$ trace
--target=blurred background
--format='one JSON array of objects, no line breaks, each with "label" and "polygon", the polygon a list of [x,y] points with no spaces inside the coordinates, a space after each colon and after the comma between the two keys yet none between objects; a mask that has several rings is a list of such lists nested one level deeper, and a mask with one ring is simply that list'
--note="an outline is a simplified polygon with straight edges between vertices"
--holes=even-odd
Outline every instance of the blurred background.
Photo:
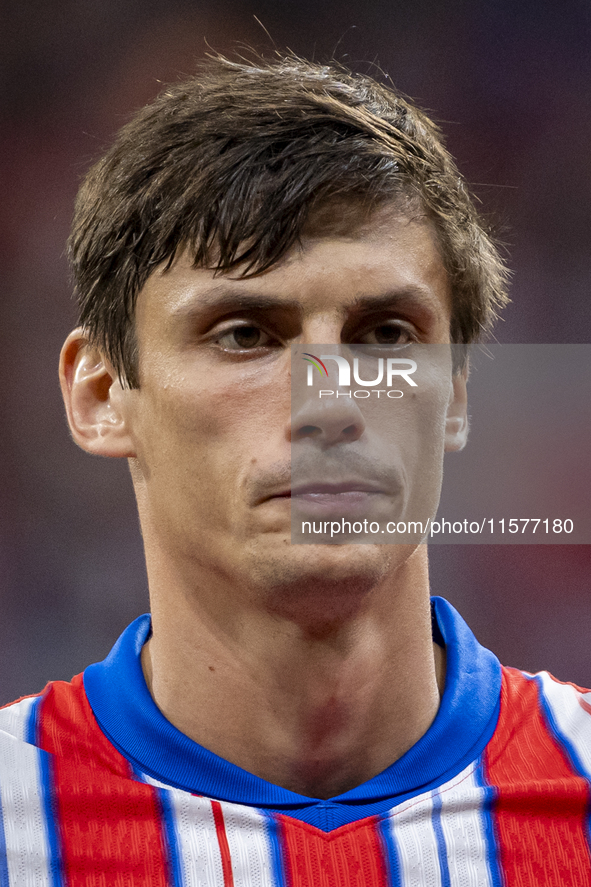
[{"label": "blurred background", "polygon": [[[48,679],[68,678],[105,654],[126,624],[147,608],[146,581],[133,495],[125,463],[86,456],[69,440],[58,390],[57,363],[61,343],[76,320],[63,250],[80,177],[134,110],[157,94],[164,83],[184,78],[208,49],[232,53],[247,44],[263,51],[286,48],[321,61],[334,56],[364,73],[376,63],[444,127],[448,145],[486,209],[500,223],[514,275],[511,305],[496,332],[499,343],[587,343],[591,342],[590,255],[591,198],[591,6],[587,0],[451,0],[356,0],[201,0],[4,0],[1,6],[0,247],[0,703],[40,690]],[[477,634],[505,663],[533,670],[547,668],[560,678],[591,686],[590,546],[439,546],[432,551],[432,587],[457,606]]]}]

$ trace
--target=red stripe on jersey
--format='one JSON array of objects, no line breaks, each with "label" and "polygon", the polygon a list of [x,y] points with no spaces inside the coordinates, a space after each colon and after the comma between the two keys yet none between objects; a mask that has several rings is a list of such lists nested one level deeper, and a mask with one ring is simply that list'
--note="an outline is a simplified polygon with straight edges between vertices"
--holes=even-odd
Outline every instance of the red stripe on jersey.
[{"label": "red stripe on jersey", "polygon": [[38,716],[38,732],[37,741],[41,748],[57,756],[70,759],[79,765],[98,766],[118,774],[128,776],[130,772],[129,763],[108,740],[99,728],[85,693],[82,675],[78,675],[69,683],[60,681],[49,684],[43,692],[43,698]]},{"label": "red stripe on jersey", "polygon": [[376,827],[377,817],[370,817],[327,833],[310,825],[280,814],[277,818],[282,839],[287,884],[291,887],[387,887],[386,868],[382,844]]},{"label": "red stripe on jersey", "polygon": [[581,887],[591,884],[591,860],[587,836],[587,818],[589,810],[589,789],[586,780],[575,775],[566,755],[546,725],[540,704],[538,684],[517,670],[504,668],[499,723],[485,753],[485,769],[488,782],[496,788],[497,797],[494,807],[494,822],[499,843],[500,859],[506,887],[540,887],[544,885],[565,885]]},{"label": "red stripe on jersey", "polygon": [[149,884],[153,887],[169,886],[167,853],[162,833],[160,810],[155,789],[151,786],[131,780],[131,766],[108,741],[97,725],[85,695],[81,679],[76,677],[71,685],[60,682],[49,686],[45,691],[39,715],[38,739],[41,747],[52,753],[53,807],[56,814],[63,870],[67,887],[89,887],[100,884],[108,885]]},{"label": "red stripe on jersey", "polygon": [[234,887],[234,882],[232,869],[231,858],[226,832],[222,808],[218,801],[212,800],[211,803],[218,842],[219,844],[224,882],[224,887]]}]

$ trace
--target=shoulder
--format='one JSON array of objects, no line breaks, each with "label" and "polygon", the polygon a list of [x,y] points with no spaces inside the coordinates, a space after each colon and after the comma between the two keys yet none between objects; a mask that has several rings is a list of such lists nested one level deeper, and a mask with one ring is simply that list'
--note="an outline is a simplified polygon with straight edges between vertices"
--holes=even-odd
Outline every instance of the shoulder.
[{"label": "shoulder", "polygon": [[34,744],[34,729],[35,711],[42,694],[37,694],[20,698],[14,702],[0,708],[0,733],[7,734],[14,739]]},{"label": "shoulder", "polygon": [[561,682],[547,672],[532,674],[503,666],[499,721],[488,751],[492,760],[502,757],[506,760],[513,756],[522,772],[533,767],[539,772],[546,770],[557,775],[562,772],[591,779],[591,691],[571,683]]},{"label": "shoulder", "polygon": [[55,759],[67,760],[78,766],[100,767],[125,776],[129,775],[129,765],[100,729],[87,698],[82,674],[74,677],[70,682],[58,681],[49,683],[40,694],[24,697],[0,709],[0,768],[4,771],[7,764],[6,756],[12,756],[15,743],[41,753],[48,753]]},{"label": "shoulder", "polygon": [[[70,682],[58,681],[48,683],[41,693],[23,697],[5,706],[0,709],[0,730],[19,740],[35,745],[48,742],[53,745],[63,739],[62,732],[70,733],[76,726],[87,727],[91,713],[84,689],[82,675],[77,675]],[[51,747],[48,751],[56,751]]]}]

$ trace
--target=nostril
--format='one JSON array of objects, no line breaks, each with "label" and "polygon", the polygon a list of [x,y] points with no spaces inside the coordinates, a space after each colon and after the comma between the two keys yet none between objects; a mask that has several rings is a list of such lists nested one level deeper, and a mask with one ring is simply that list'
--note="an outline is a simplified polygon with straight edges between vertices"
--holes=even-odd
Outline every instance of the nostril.
[{"label": "nostril", "polygon": [[307,437],[316,436],[322,433],[321,429],[317,426],[311,425],[306,425],[297,430],[296,439],[302,439]]},{"label": "nostril", "polygon": [[352,436],[357,434],[358,432],[358,427],[354,424],[353,424],[343,429],[342,433],[347,436]]}]

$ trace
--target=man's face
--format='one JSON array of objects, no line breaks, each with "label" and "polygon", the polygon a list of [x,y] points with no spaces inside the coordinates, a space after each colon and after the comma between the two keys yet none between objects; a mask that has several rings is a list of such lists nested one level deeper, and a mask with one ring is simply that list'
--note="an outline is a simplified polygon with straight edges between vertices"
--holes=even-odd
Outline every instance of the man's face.
[{"label": "man's face", "polygon": [[[147,548],[156,546],[185,573],[204,568],[244,584],[288,585],[320,576],[325,580],[382,573],[407,554],[402,546],[346,545],[291,545],[290,466],[292,440],[305,438],[310,421],[309,411],[291,414],[291,344],[306,344],[313,353],[315,344],[402,342],[444,343],[449,341],[450,287],[431,224],[420,218],[409,219],[386,206],[355,226],[309,227],[302,238],[279,264],[259,276],[247,279],[194,268],[187,256],[180,257],[169,271],[156,270],[138,297],[136,320],[140,362],[140,389],[125,392],[134,454],[132,471]],[[450,381],[440,398],[445,413],[451,390]],[[363,447],[361,434],[350,435],[350,446]],[[344,414],[343,430],[356,422]],[[443,429],[436,444],[443,453]],[[337,442],[346,452],[347,436]],[[411,473],[422,470],[416,461]]]}]

